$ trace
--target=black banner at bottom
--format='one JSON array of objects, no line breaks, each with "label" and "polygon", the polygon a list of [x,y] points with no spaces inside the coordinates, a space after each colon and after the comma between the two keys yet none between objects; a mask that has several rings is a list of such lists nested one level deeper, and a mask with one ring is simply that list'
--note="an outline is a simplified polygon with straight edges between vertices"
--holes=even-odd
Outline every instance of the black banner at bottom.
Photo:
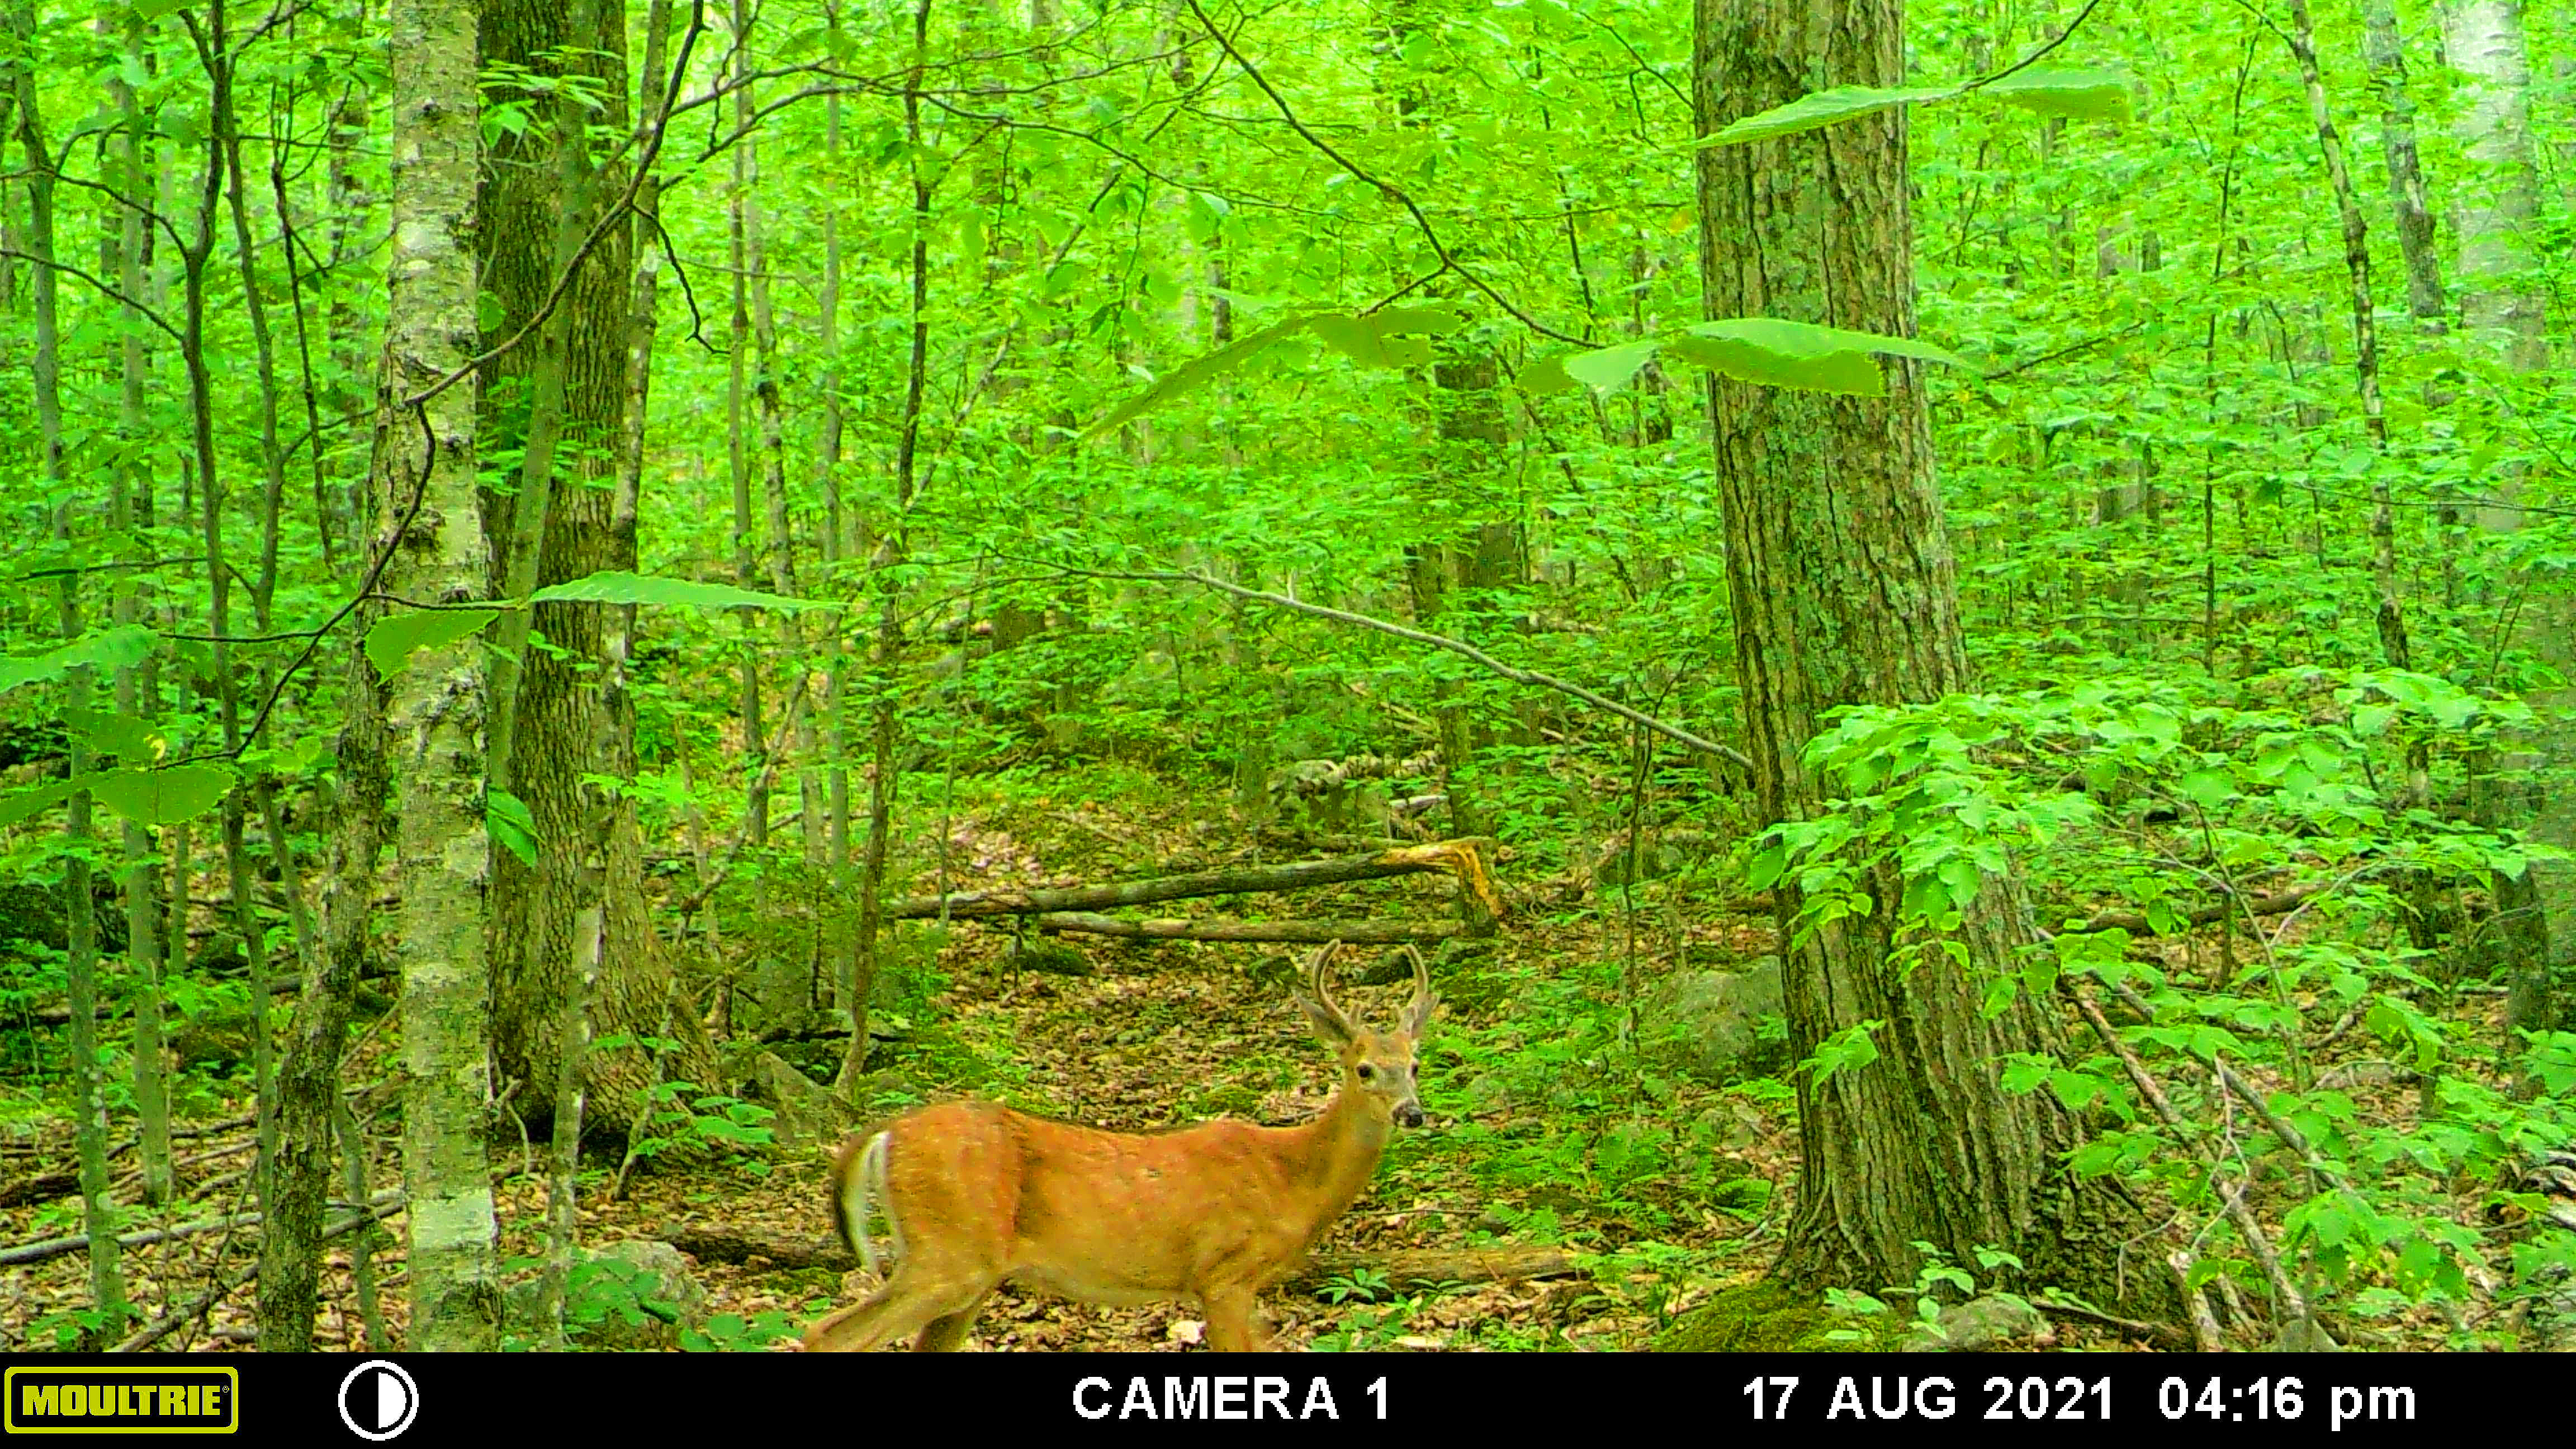
[{"label": "black banner at bottom", "polygon": [[142,1356],[115,1359],[24,1355],[5,1360],[6,1435],[231,1436],[244,1443],[435,1445],[669,1440],[710,1435],[709,1449],[764,1449],[778,1441],[841,1442],[920,1429],[1156,1436],[1180,1425],[1191,1434],[1548,1433],[1640,1428],[1832,1435],[1906,1442],[1928,1429],[2069,1437],[2110,1427],[2253,1443],[2263,1436],[2479,1431],[2523,1424],[2534,1393],[2548,1394],[2537,1360],[2508,1355],[1253,1355],[780,1355]]}]

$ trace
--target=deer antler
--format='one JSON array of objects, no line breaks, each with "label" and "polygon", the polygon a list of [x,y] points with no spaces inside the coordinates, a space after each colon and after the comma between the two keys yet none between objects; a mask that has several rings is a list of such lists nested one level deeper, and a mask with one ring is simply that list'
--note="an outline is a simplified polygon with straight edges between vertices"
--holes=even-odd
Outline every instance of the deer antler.
[{"label": "deer antler", "polygon": [[1331,997],[1325,979],[1328,964],[1344,945],[1337,939],[1328,942],[1318,949],[1307,961],[1306,982],[1307,992],[1318,1015],[1345,1035],[1355,1034],[1349,1018]]},{"label": "deer antler", "polygon": [[1427,963],[1421,951],[1410,943],[1405,943],[1402,948],[1409,956],[1413,970],[1415,990],[1404,1014],[1406,1030],[1418,1033],[1427,1022],[1436,1001],[1431,985]]}]

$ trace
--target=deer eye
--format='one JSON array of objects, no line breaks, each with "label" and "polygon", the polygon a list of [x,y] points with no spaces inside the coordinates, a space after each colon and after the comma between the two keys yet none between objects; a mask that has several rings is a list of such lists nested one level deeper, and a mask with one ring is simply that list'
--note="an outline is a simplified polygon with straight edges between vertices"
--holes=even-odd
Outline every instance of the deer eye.
[{"label": "deer eye", "polygon": [[1372,1080],[1375,1075],[1375,1070],[1371,1065],[1363,1063],[1356,1067],[1356,1074],[1359,1079],[1365,1081]]}]

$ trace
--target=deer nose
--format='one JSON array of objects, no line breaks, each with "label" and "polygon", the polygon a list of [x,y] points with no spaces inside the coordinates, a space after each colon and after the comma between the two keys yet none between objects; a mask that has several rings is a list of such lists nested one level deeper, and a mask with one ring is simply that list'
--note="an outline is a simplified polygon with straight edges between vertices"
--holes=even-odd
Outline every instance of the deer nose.
[{"label": "deer nose", "polygon": [[1422,1126],[1426,1119],[1423,1111],[1418,1104],[1406,1103],[1399,1106],[1395,1112],[1395,1120],[1407,1128],[1416,1128]]}]

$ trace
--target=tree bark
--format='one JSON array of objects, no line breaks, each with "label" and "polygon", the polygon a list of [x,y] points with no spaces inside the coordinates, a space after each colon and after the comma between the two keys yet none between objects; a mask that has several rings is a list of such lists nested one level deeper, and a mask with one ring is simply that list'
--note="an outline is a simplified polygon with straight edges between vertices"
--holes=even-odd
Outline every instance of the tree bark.
[{"label": "tree bark", "polygon": [[2417,143],[2403,47],[2392,0],[2363,0],[2366,61],[2380,101],[2382,147],[2408,282],[2409,310],[2420,331],[2437,334],[2445,330],[2445,302],[2434,224],[2428,208]]},{"label": "tree bark", "polygon": [[[1945,942],[1894,933],[1904,881],[1888,866],[1866,882],[1878,909],[1799,935],[1800,894],[1791,880],[1777,892],[1791,1049],[1802,1060],[1831,1036],[1874,1021],[1875,1062],[1798,1080],[1803,1171],[1777,1274],[1795,1284],[1913,1282],[1922,1241],[1957,1263],[1990,1246],[2019,1254],[2032,1282],[2064,1284],[2106,1303],[2153,1292],[2143,1273],[2119,1274],[2120,1243],[2145,1229],[2134,1210],[2102,1184],[2075,1179],[2060,1156],[2080,1139],[2077,1123],[2048,1095],[2006,1092],[1997,1065],[2010,1053],[2049,1051],[2063,1036],[2047,1005],[2022,993],[1992,1016],[1980,1009],[1985,982],[2017,967],[2023,908],[2016,880],[1991,881]],[[1828,711],[1847,705],[1923,703],[1968,686],[1951,557],[1936,488],[1921,363],[1890,360],[1881,399],[1789,391],[1715,379],[1710,400],[1737,658],[1762,823],[1811,818],[1831,788],[1800,757]],[[1772,316],[1888,335],[1914,334],[1906,114],[1899,108],[1774,141],[1699,150],[1700,265],[1709,317]],[[1697,0],[1693,75],[1700,132],[1829,86],[1902,84],[1902,0]],[[1964,971],[1938,947],[1965,946]]]},{"label": "tree bark", "polygon": [[[2292,27],[2287,39],[2302,76],[2311,116],[2339,215],[2355,344],[2355,375],[2366,437],[2385,462],[2388,442],[2379,376],[2376,324],[2366,226],[2347,167],[2340,136],[2332,118],[2315,48],[2313,24],[2306,0],[2290,0]],[[2384,661],[2393,669],[2411,669],[2411,648],[2397,581],[2391,484],[2384,466],[2373,471],[2371,489],[2374,508],[2370,529],[2377,600],[2376,621]],[[2408,757],[2409,799],[2420,808],[2430,794],[2427,759],[2418,752]]]},{"label": "tree bark", "polygon": [[[728,347],[727,442],[733,513],[733,561],[736,584],[745,589],[758,588],[753,542],[755,532],[750,467],[746,443],[748,362],[751,345],[748,276],[753,147],[749,134],[755,107],[749,40],[752,17],[748,0],[732,0],[731,23],[734,51],[734,123],[745,136],[734,144],[728,210],[731,311]],[[757,611],[745,610],[739,614],[743,632],[739,716],[748,757],[744,763],[756,781],[745,799],[750,841],[755,847],[767,844],[768,796],[759,755],[764,739]]]},{"label": "tree bark", "polygon": [[922,165],[921,102],[932,0],[914,0],[913,55],[904,98],[908,173],[913,203],[910,216],[910,346],[895,465],[895,508],[871,555],[869,582],[878,596],[879,614],[870,659],[874,696],[870,711],[870,811],[858,885],[859,913],[848,969],[840,994],[850,1017],[850,1036],[834,1088],[846,1095],[863,1074],[868,1045],[869,1000],[881,967],[881,931],[887,918],[882,899],[890,849],[891,818],[897,783],[897,709],[901,699],[898,675],[903,642],[893,566],[903,561],[907,545],[907,519],[915,498],[921,422],[927,380],[930,205],[934,184]]},{"label": "tree bark", "polygon": [[[122,823],[123,870],[121,883],[127,915],[128,947],[134,978],[133,1088],[138,1116],[143,1198],[154,1206],[167,1202],[176,1192],[170,1144],[158,896],[149,828],[130,820]],[[119,430],[123,446],[111,509],[111,526],[124,535],[150,516],[147,399],[150,366],[146,328],[140,317],[128,317],[121,342]],[[116,144],[120,186],[130,198],[145,197],[150,183],[143,140],[147,125],[136,91],[121,74],[109,78],[107,89],[122,121]],[[118,287],[129,299],[143,296],[149,237],[140,208],[123,208],[117,235]],[[118,713],[148,721],[158,710],[142,664],[118,667],[113,684]],[[130,579],[117,585],[114,609],[119,624],[138,625],[144,614],[140,582]],[[122,52],[132,70],[143,69],[142,22],[130,18],[123,27]],[[127,557],[139,561],[150,554],[127,547]]]},{"label": "tree bark", "polygon": [[[2520,0],[2456,0],[2443,10],[2446,56],[2464,84],[2452,128],[2469,173],[2456,188],[2462,327],[2500,343],[2507,371],[2522,376],[2547,369],[2546,298],[2540,263],[2536,169],[2531,132],[2528,65]],[[2576,919],[2576,868],[2563,861],[2533,862],[2520,877],[2497,876],[2498,945],[2509,960],[2508,1029],[2560,1029],[2576,1012],[2558,1005],[2555,974],[2568,950],[2563,924]],[[2536,837],[2565,848],[2576,843],[2576,802],[2566,790],[2546,798],[2530,765],[2551,762],[2562,768],[2576,751],[2576,732],[2562,726],[2545,728],[2500,762],[2522,790],[2507,792],[2494,780],[2481,792],[2482,823],[2496,828],[2532,815]],[[2544,596],[2521,631],[2526,642],[2563,671],[2570,666],[2568,604]],[[2508,466],[2495,481],[2492,505],[2477,510],[2481,527],[2498,533],[2522,525],[2520,468]],[[2562,713],[2573,695],[2553,690]],[[2514,808],[2505,808],[2509,792],[2525,796]]]},{"label": "tree bark", "polygon": [[[90,796],[85,789],[69,797],[63,882],[68,920],[66,973],[71,1001],[72,1104],[93,1306],[107,1318],[102,1330],[86,1334],[91,1346],[113,1339],[127,1310],[107,1163],[107,1110],[98,1065],[97,1018],[98,954],[89,861]],[[53,539],[68,546],[75,507],[65,472],[54,204],[57,158],[46,140],[33,58],[39,34],[32,0],[22,0],[7,15],[21,59],[11,70],[17,129],[27,168],[28,221],[24,241],[29,256],[36,342],[32,365],[41,469],[47,496],[61,500],[48,509]],[[58,627],[66,641],[82,634],[76,572],[67,572],[58,579]],[[74,717],[88,705],[93,669],[72,669],[64,690],[66,717]],[[87,749],[77,730],[68,738],[68,769],[75,778],[88,768]]]},{"label": "tree bark", "polygon": [[[397,776],[401,1008],[411,1350],[482,1351],[496,1347],[500,1308],[495,1256],[495,1211],[483,1138],[492,1096],[487,1050],[490,984],[483,917],[488,855],[483,822],[481,731],[487,698],[478,640],[417,651],[391,684],[385,738]],[[381,587],[401,597],[451,604],[489,597],[492,558],[481,524],[475,462],[478,380],[470,371],[415,407],[404,403],[460,371],[477,334],[475,236],[478,149],[477,28],[473,0],[390,0],[394,240],[375,462],[391,551]]]},{"label": "tree bark", "polygon": [[[606,910],[610,935],[591,1002],[590,1030],[600,1035],[651,1032],[658,1024],[666,960],[641,904],[640,863],[621,871],[615,837],[631,807],[582,780],[586,774],[633,777],[633,708],[623,678],[634,635],[632,611],[594,604],[544,603],[526,621],[557,648],[527,653],[512,696],[494,703],[508,712],[507,733],[495,733],[493,777],[526,804],[538,830],[535,866],[496,850],[490,913],[496,1069],[521,1086],[512,1099],[531,1126],[550,1124],[559,1089],[563,1002],[573,991],[582,913]],[[507,587],[538,586],[638,565],[635,509],[625,487],[641,464],[641,437],[628,409],[643,402],[631,315],[636,303],[631,221],[615,219],[573,272],[538,353],[505,357],[488,366],[480,423],[487,446],[526,448],[518,497],[487,504],[524,553]],[[487,340],[514,336],[543,305],[606,207],[625,192],[631,152],[592,164],[590,129],[623,134],[631,118],[624,0],[485,0],[479,24],[487,65],[510,62],[542,74],[588,78],[600,110],[560,100],[551,121],[494,150],[482,176],[484,285],[500,301],[503,320]],[[602,1131],[622,1128],[639,1105],[623,1085],[641,1079],[641,1056],[620,1050],[593,1057],[584,1117]]]},{"label": "tree bark", "polygon": [[2545,299],[2537,273],[2537,188],[2530,129],[2529,79],[2520,0],[2452,0],[2443,10],[2446,54],[2465,91],[2454,118],[2454,136],[2473,172],[2455,186],[2463,327],[2499,330],[2508,367],[2517,372],[2534,372],[2546,364]]}]

